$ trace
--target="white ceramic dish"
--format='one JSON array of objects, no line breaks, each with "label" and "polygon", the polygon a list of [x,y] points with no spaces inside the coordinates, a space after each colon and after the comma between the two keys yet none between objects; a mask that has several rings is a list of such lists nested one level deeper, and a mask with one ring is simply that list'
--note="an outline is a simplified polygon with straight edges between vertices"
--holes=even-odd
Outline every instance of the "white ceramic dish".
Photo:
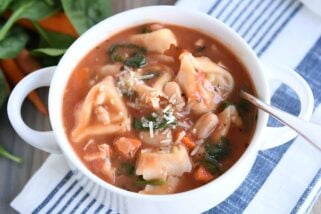
[{"label": "white ceramic dish", "polygon": [[[35,72],[23,79],[12,92],[8,104],[8,113],[11,124],[20,136],[28,143],[40,149],[53,153],[63,153],[71,167],[80,177],[96,184],[97,190],[105,193],[105,197],[101,197],[101,200],[113,209],[119,212],[142,213],[198,213],[211,208],[225,199],[240,185],[250,170],[259,149],[272,147],[286,142],[296,135],[286,127],[278,128],[267,127],[267,114],[259,111],[255,134],[248,148],[239,160],[226,172],[215,180],[201,187],[182,193],[166,195],[144,195],[127,191],[114,186],[107,183],[88,170],[78,157],[67,140],[62,121],[62,98],[66,84],[71,73],[80,60],[92,49],[106,39],[116,33],[130,27],[152,22],[160,22],[184,26],[195,29],[211,36],[218,40],[231,50],[242,62],[246,67],[254,81],[258,96],[262,100],[269,103],[270,98],[268,86],[268,80],[277,79],[293,88],[298,94],[302,102],[300,117],[307,120],[312,114],[313,102],[312,92],[302,78],[293,71],[285,69],[282,73],[269,72],[269,77],[265,74],[256,56],[248,45],[235,32],[219,21],[204,14],[170,6],[153,6],[128,11],[109,18],[101,22],[82,35],[68,50],[61,60],[57,67],[45,68]],[[43,86],[50,86],[49,97],[49,114],[53,131],[47,132],[41,132],[30,129],[23,121],[21,117],[21,104],[29,92]],[[262,145],[267,136],[271,139],[268,144]]]}]

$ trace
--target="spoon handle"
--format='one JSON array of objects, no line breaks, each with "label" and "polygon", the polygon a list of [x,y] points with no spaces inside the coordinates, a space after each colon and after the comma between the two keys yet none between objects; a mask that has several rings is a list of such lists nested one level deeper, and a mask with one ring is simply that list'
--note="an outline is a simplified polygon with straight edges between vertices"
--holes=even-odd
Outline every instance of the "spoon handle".
[{"label": "spoon handle", "polygon": [[265,103],[248,93],[243,91],[241,91],[241,95],[242,97],[250,102],[264,111],[268,113],[277,119],[282,123],[293,129],[295,131],[310,143],[316,148],[321,151],[321,126],[314,123],[302,120],[297,117],[290,114]]}]

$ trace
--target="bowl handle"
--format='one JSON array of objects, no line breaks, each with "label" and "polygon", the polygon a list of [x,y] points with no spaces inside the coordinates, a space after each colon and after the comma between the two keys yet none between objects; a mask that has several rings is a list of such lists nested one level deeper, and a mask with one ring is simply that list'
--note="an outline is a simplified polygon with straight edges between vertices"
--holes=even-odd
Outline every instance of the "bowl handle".
[{"label": "bowl handle", "polygon": [[[314,105],[314,98],[311,89],[306,81],[296,72],[291,69],[285,67],[277,66],[270,66],[263,64],[263,69],[268,77],[269,81],[276,80],[280,81],[294,90],[297,94],[299,98],[301,104],[301,108],[300,113],[298,117],[304,120],[309,120],[312,116]],[[261,150],[272,148],[278,146],[287,142],[296,137],[298,134],[287,126],[281,127],[267,127],[265,131],[264,130],[264,135],[262,139],[269,139],[262,145]]]},{"label": "bowl handle", "polygon": [[42,87],[49,86],[56,67],[48,67],[35,71],[27,76],[18,83],[11,93],[9,98],[7,107],[8,117],[11,124],[20,137],[32,146],[50,153],[62,153],[58,145],[55,140],[53,131],[37,131],[27,126],[23,120],[21,114],[21,110],[22,104],[24,100],[30,92],[38,88]]}]

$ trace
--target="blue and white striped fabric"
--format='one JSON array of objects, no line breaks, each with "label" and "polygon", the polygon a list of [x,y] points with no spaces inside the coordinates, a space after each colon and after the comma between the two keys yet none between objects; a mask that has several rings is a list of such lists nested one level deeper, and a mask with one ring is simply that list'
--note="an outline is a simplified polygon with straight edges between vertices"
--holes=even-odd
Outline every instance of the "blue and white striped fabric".
[{"label": "blue and white striped fabric", "polygon": [[[190,0],[181,0],[177,2],[177,6],[191,8],[208,14],[219,19],[231,27],[243,37],[265,63],[281,64],[293,68],[305,78],[312,88],[315,99],[315,110],[312,120],[316,122],[321,122],[321,19],[307,9],[297,0],[204,0],[200,1]],[[321,188],[321,155],[314,148],[303,142],[302,138],[297,139],[275,148],[259,152],[254,165],[247,177],[236,191],[220,204],[207,212],[208,213],[307,213],[320,194]],[[23,213],[112,213],[108,206],[100,203],[102,196],[97,193],[95,198],[82,189],[84,185],[68,168],[62,156],[51,155],[41,168],[28,183],[24,189],[11,204],[13,208]],[[282,84],[274,88],[272,101],[275,105],[292,113],[297,114],[299,110],[299,105],[295,93]],[[271,125],[277,124],[275,120],[270,120]]]}]

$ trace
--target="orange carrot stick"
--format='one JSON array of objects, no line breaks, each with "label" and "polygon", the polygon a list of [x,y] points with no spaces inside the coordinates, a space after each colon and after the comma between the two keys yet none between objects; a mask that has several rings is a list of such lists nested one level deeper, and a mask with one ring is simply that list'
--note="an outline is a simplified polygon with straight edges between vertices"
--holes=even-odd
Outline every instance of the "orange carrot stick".
[{"label": "orange carrot stick", "polygon": [[[39,21],[40,26],[47,30],[53,31],[55,32],[67,34],[74,37],[78,37],[79,35],[67,17],[62,11],[51,16]],[[33,30],[35,29],[31,21],[30,21],[26,19],[21,19],[17,21],[18,24],[25,28]],[[6,13],[2,16],[7,19],[12,14],[10,13]]]},{"label": "orange carrot stick", "polygon": [[33,57],[27,49],[23,49],[16,57],[15,60],[21,69],[24,73],[29,73],[36,70],[40,69],[41,67],[37,60]]},{"label": "orange carrot stick", "polygon": [[136,151],[140,148],[141,144],[142,144],[140,140],[132,138],[124,137],[122,137],[118,139],[114,142],[114,145],[116,148],[125,158],[130,159],[134,158]]},{"label": "orange carrot stick", "polygon": [[209,181],[214,179],[214,177],[205,167],[201,165],[201,166],[198,167],[194,173],[194,176],[195,180],[202,182],[209,182]]},{"label": "orange carrot stick", "polygon": [[193,150],[195,147],[196,146],[194,142],[189,136],[185,135],[182,139],[182,143],[190,150]]},{"label": "orange carrot stick", "polygon": [[[1,67],[2,67],[4,72],[6,76],[13,84],[17,84],[24,76],[23,72],[13,59],[8,59],[4,60],[1,60],[0,63]],[[38,95],[35,91],[32,91],[28,96],[28,98],[41,113],[45,115],[48,115],[48,111],[46,107],[43,103]]]}]

